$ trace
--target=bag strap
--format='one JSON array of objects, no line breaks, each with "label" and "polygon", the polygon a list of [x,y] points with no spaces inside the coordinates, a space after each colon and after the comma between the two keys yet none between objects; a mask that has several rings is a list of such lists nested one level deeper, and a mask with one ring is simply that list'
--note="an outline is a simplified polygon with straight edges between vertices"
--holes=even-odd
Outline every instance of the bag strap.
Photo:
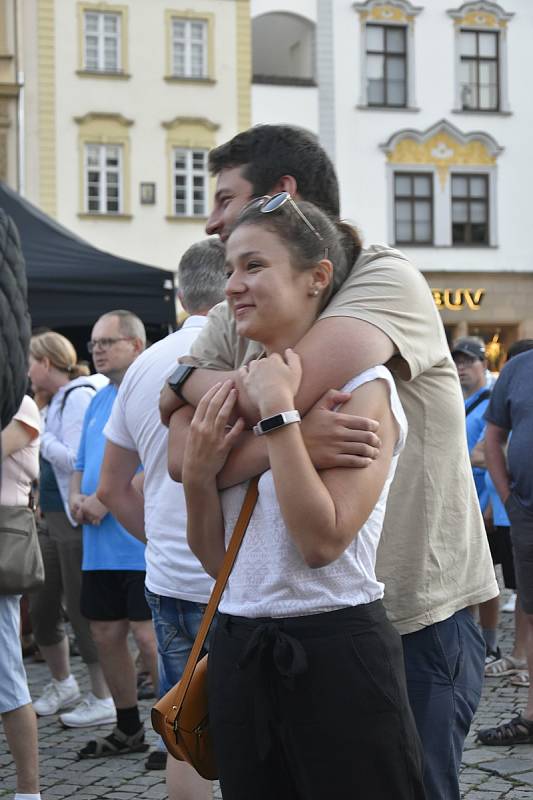
[{"label": "bag strap", "polygon": [[96,394],[97,390],[93,384],[87,383],[83,384],[78,384],[75,386],[68,388],[65,392],[62,399],[60,407],[60,416],[62,416],[68,397],[72,392],[82,388],[87,388]]},{"label": "bag strap", "polygon": [[485,400],[489,398],[491,394],[490,390],[484,390],[476,399],[466,410],[465,415],[466,417]]},{"label": "bag strap", "polygon": [[189,686],[197,663],[214,616],[225,588],[246,531],[258,497],[258,475],[250,481],[237,522],[234,529],[201,623],[180,681],[174,701],[173,709],[178,713]]}]

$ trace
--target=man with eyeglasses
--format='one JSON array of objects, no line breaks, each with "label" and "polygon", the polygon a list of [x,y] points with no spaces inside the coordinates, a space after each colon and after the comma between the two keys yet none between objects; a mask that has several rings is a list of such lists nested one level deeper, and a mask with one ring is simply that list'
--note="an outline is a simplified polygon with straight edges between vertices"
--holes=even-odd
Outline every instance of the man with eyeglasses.
[{"label": "man with eyeglasses", "polygon": [[[109,384],[95,395],[86,412],[75,469],[71,480],[70,507],[74,518],[83,525],[83,558],[82,565],[81,612],[89,620],[101,665],[115,705],[117,717],[116,726],[110,735],[90,741],[79,753],[79,758],[93,758],[130,752],[142,752],[149,748],[144,741],[144,727],[140,719],[137,701],[137,674],[127,641],[130,628],[145,664],[150,665],[154,684],[157,680],[156,647],[150,610],[144,597],[145,563],[145,545],[129,534],[96,496],[106,441],[103,431],[112,411],[119,387],[129,367],[144,350],[146,339],[144,326],[140,319],[130,311],[116,310],[104,314],[94,325],[88,348],[97,371],[109,379]],[[66,727],[80,727],[86,723],[90,709],[78,709],[62,715],[61,720]]]},{"label": "man with eyeglasses", "polygon": [[[303,380],[296,399],[315,467],[364,466],[376,453],[377,440],[371,420],[357,420],[357,429],[331,412],[336,395],[320,395],[373,365],[386,363],[397,379],[398,390],[409,422],[409,432],[389,498],[376,572],[385,585],[385,606],[392,621],[402,635],[409,696],[424,749],[426,792],[434,800],[460,800],[458,774],[464,741],[481,694],[485,647],[468,607],[496,596],[498,591],[473,482],[464,430],[464,408],[456,372],[437,310],[425,279],[400,251],[376,244],[363,250],[346,281],[296,348],[303,362]],[[240,211],[253,197],[288,192],[293,198],[313,202],[334,217],[339,217],[339,192],[333,165],[313,135],[295,127],[264,124],[242,132],[210,153],[210,170],[217,180],[213,209],[205,229],[225,242]],[[227,377],[237,381],[240,413],[253,425],[259,414],[247,400],[236,369],[259,354],[256,345],[238,338],[226,303],[212,310],[208,323],[194,344],[188,366],[175,386],[163,388],[160,405],[164,422],[185,402],[195,405],[213,384]],[[238,483],[269,467],[260,437],[255,442],[250,432],[246,458],[242,456],[228,481]],[[320,361],[321,371],[312,368]]]}]

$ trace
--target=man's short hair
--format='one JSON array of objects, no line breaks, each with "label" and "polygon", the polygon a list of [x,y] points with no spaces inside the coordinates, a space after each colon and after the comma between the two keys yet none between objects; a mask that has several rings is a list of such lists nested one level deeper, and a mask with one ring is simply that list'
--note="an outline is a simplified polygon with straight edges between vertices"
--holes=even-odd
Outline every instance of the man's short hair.
[{"label": "man's short hair", "polygon": [[122,309],[116,309],[104,314],[99,318],[114,317],[118,318],[119,324],[119,330],[122,335],[126,337],[139,338],[142,342],[146,346],[146,333],[144,325],[142,321],[137,315],[130,311]]},{"label": "man's short hair", "polygon": [[303,200],[313,203],[334,218],[339,218],[339,187],[333,164],[313,133],[295,126],[283,125],[258,125],[238,134],[229,141],[213,149],[209,155],[210,172],[215,176],[225,169],[242,166],[241,176],[252,184],[253,196],[260,196],[269,193],[283,175],[289,175],[295,178],[299,195]]},{"label": "man's short hair", "polygon": [[192,314],[205,312],[224,299],[224,290],[226,281],[225,270],[225,247],[218,238],[211,238],[195,244],[188,248],[181,258],[178,269],[178,284],[183,304],[187,311]]}]

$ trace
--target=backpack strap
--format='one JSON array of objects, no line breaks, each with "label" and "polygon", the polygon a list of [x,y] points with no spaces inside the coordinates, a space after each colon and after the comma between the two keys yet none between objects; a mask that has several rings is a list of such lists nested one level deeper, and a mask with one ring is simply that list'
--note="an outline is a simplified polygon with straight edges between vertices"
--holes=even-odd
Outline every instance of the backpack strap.
[{"label": "backpack strap", "polygon": [[85,384],[79,384],[68,389],[65,392],[62,399],[59,413],[61,417],[62,416],[68,397],[71,393],[78,389],[85,388],[89,388],[94,394],[98,390],[90,383]]},{"label": "backpack strap", "polygon": [[472,404],[466,409],[465,416],[467,416],[485,400],[490,398],[491,392],[487,389],[480,393],[480,394]]}]

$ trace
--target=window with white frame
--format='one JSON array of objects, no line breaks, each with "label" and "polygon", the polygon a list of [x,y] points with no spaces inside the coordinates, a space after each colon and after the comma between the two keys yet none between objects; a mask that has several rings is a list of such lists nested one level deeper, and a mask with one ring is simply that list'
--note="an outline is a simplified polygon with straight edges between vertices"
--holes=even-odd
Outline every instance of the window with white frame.
[{"label": "window with white frame", "polygon": [[173,17],[171,26],[172,48],[172,76],[177,77],[199,79],[206,78],[208,74],[208,24],[207,20]]},{"label": "window with white frame", "polygon": [[122,146],[106,144],[86,144],[85,149],[85,185],[86,209],[87,213],[104,214],[119,214],[122,210]]},{"label": "window with white frame", "polygon": [[499,110],[499,33],[490,31],[462,30],[460,34],[460,61],[461,103],[464,110],[494,111]]},{"label": "window with white frame", "polygon": [[433,173],[414,173],[396,172],[394,176],[394,204],[395,226],[395,242],[399,244],[433,244]]},{"label": "window with white frame", "polygon": [[122,69],[121,60],[121,13],[115,13],[95,11],[84,11],[84,68],[89,71],[118,72]]},{"label": "window with white frame", "polygon": [[173,153],[173,208],[175,216],[207,216],[208,186],[209,175],[208,170],[208,151],[203,149],[174,148]]},{"label": "window with white frame", "polygon": [[452,229],[452,244],[479,245],[489,245],[489,189],[488,178],[486,174],[480,174],[454,173],[451,177]]},{"label": "window with white frame", "polygon": [[366,41],[367,45],[366,55],[367,59],[367,95],[368,105],[400,107],[407,106],[407,53],[406,30],[403,26],[372,25],[367,25]]}]

